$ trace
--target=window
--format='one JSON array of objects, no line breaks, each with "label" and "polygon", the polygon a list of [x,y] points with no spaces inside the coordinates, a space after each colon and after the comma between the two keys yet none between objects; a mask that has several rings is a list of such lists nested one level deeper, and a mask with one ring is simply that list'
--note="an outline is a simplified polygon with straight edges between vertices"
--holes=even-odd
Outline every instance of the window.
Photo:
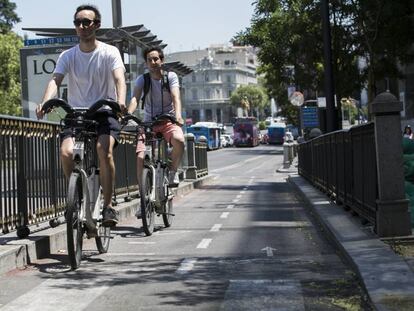
[{"label": "window", "polygon": [[196,76],[194,72],[192,74],[192,82],[196,82]]},{"label": "window", "polygon": [[224,63],[224,65],[230,65],[230,60],[225,60]]},{"label": "window", "polygon": [[220,74],[218,70],[216,73],[216,80],[219,81],[221,80]]},{"label": "window", "polygon": [[210,89],[206,89],[205,94],[206,99],[210,99],[211,97],[211,90]]},{"label": "window", "polygon": [[228,98],[230,98],[232,94],[232,90],[228,90]]},{"label": "window", "polygon": [[209,82],[209,73],[208,72],[204,72],[204,76],[205,82]]},{"label": "window", "polygon": [[197,89],[192,89],[192,100],[197,100],[198,98],[198,93]]},{"label": "window", "polygon": [[229,75],[226,76],[226,81],[229,83],[231,83],[231,76]]},{"label": "window", "polygon": [[217,99],[221,98],[221,94],[220,89],[216,89],[216,98],[219,98]]}]

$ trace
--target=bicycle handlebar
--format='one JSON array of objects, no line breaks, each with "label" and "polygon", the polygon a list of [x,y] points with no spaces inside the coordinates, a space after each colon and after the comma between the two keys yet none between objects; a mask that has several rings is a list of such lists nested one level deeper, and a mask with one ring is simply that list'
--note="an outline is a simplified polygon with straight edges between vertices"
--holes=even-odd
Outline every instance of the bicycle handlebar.
[{"label": "bicycle handlebar", "polygon": [[[86,115],[92,115],[96,113],[99,109],[105,105],[109,106],[115,114],[119,115],[122,112],[118,103],[112,100],[108,99],[101,99],[93,104],[92,106],[88,108],[85,112]],[[54,99],[50,99],[44,103],[42,107],[42,111],[45,113],[49,113],[52,109],[56,107],[60,107],[64,109],[67,113],[73,113],[77,111],[71,106],[63,99],[59,98],[52,98]]]}]

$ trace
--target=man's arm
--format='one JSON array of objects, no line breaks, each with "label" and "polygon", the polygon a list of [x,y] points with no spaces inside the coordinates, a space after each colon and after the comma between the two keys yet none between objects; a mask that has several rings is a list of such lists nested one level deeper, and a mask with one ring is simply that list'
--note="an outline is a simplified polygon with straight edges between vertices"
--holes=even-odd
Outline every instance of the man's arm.
[{"label": "man's arm", "polygon": [[175,111],[175,113],[176,121],[181,125],[185,124],[182,118],[182,108],[180,96],[180,91],[179,87],[174,87],[170,89],[172,100]]},{"label": "man's arm", "polygon": [[57,91],[63,80],[64,76],[63,74],[55,73],[54,73],[52,78],[49,82],[46,88],[42,101],[42,103],[37,105],[36,110],[37,117],[38,119],[42,119],[44,115],[45,114],[41,111],[43,103],[52,98],[57,94]]},{"label": "man's arm", "polygon": [[132,113],[131,114],[137,109],[139,101],[141,97],[142,92],[142,88],[140,88],[137,86],[135,86],[133,91],[133,95],[130,101],[128,108],[128,113]]},{"label": "man's arm", "polygon": [[126,85],[125,80],[124,69],[125,68],[121,67],[114,70],[113,71],[113,76],[115,83],[118,104],[120,105],[121,111],[123,114],[126,110],[126,106],[125,102],[126,98]]}]

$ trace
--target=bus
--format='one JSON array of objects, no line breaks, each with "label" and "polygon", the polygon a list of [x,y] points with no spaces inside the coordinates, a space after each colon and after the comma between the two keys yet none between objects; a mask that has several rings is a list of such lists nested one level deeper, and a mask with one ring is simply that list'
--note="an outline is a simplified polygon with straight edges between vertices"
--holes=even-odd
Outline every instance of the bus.
[{"label": "bus", "polygon": [[218,124],[214,122],[198,122],[188,127],[187,128],[187,133],[192,133],[195,137],[196,141],[198,140],[200,136],[202,136],[206,137],[207,141],[207,149],[210,150],[218,149],[220,146],[220,134],[221,130]]},{"label": "bus", "polygon": [[259,138],[259,132],[257,123],[257,119],[254,117],[238,117],[240,118],[235,118],[235,122],[233,126],[234,142],[234,146],[238,147],[245,146],[254,147],[258,145],[260,141]]},{"label": "bus", "polygon": [[283,144],[286,130],[286,124],[284,123],[279,122],[277,123],[273,123],[269,125],[268,130],[268,143],[271,144]]}]

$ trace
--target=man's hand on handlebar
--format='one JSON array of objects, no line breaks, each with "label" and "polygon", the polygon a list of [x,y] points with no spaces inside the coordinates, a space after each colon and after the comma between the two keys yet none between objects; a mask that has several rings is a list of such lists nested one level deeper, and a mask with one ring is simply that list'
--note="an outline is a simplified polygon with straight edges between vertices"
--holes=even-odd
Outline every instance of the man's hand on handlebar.
[{"label": "man's hand on handlebar", "polygon": [[181,116],[177,116],[176,119],[176,124],[180,126],[183,126],[184,125],[184,121],[182,117]]},{"label": "man's hand on handlebar", "polygon": [[35,110],[37,117],[39,120],[43,119],[43,118],[45,114],[45,113],[42,109],[43,105],[42,104],[38,104],[36,107],[36,110]]}]

